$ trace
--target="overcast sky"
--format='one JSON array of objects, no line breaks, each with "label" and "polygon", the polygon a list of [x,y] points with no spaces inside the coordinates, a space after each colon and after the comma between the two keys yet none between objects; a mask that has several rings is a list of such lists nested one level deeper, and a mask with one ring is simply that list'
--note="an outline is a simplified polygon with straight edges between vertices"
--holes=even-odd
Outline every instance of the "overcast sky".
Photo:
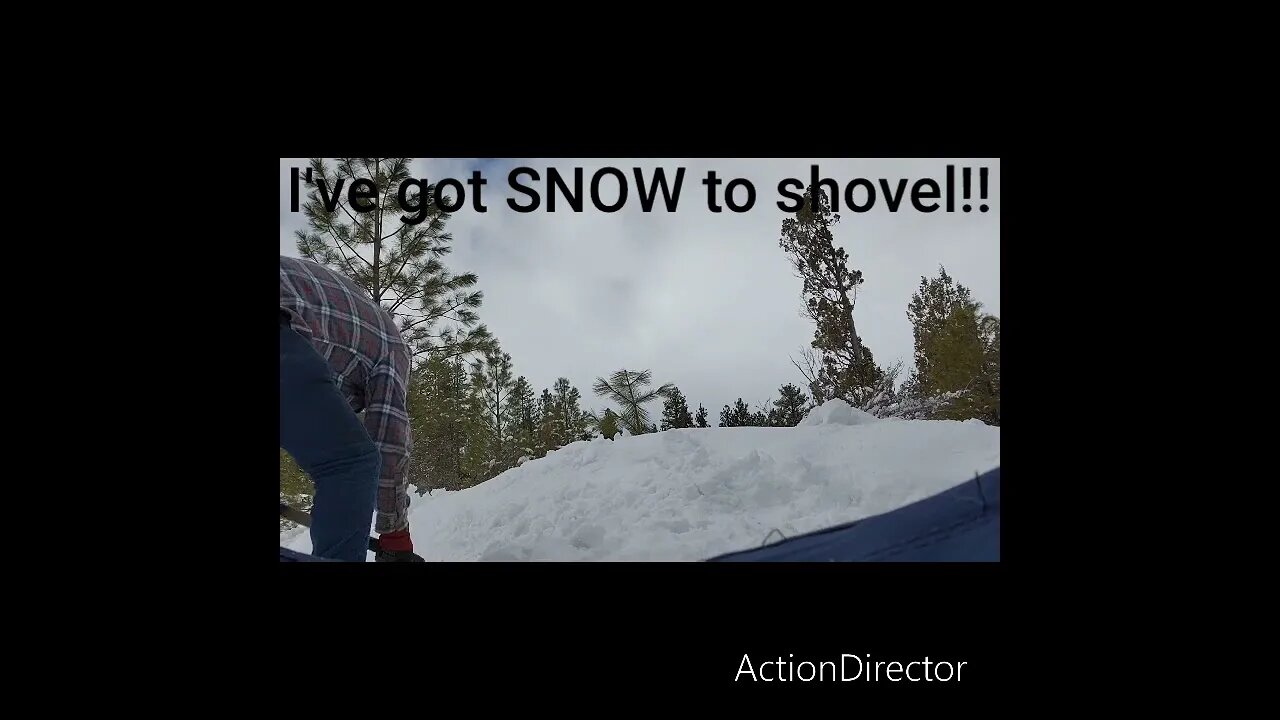
[{"label": "overcast sky", "polygon": [[[485,299],[478,314],[512,357],[515,375],[526,375],[538,393],[564,375],[583,393],[583,408],[601,410],[608,403],[590,390],[594,379],[621,369],[651,369],[655,383],[671,382],[681,387],[693,412],[701,402],[715,426],[722,407],[741,397],[752,407],[774,396],[782,383],[805,384],[790,360],[811,342],[814,328],[802,312],[801,285],[779,243],[784,212],[777,207],[779,181],[790,176],[808,183],[812,163],[843,188],[851,180],[863,176],[877,183],[876,203],[868,213],[850,212],[841,198],[839,223],[832,228],[837,243],[849,253],[849,267],[865,273],[855,312],[856,327],[882,367],[902,359],[905,374],[912,364],[913,340],[905,309],[922,276],[936,276],[940,264],[992,314],[1000,315],[1000,167],[998,159],[573,159],[428,159],[414,161],[414,177],[434,182],[449,177],[465,181],[477,169],[488,182],[481,191],[486,213],[474,211],[469,186],[465,206],[454,213],[447,227],[454,237],[453,251],[444,261],[453,273],[475,272]],[[558,197],[555,213],[546,211],[546,168],[555,167],[571,182],[574,168],[583,167],[585,194],[595,170],[610,166],[623,170],[629,184],[625,207],[614,214],[595,209],[588,196],[580,214]],[[756,205],[746,213],[710,212],[703,180],[712,169],[721,179],[746,178],[756,187]],[[687,168],[676,212],[667,212],[660,200],[652,213],[643,213],[633,180],[636,166],[649,184],[654,168],[665,168],[670,183],[679,167]],[[956,212],[945,213],[945,185],[938,212],[921,213],[911,205],[909,193],[916,179],[931,178],[945,184],[948,163],[956,166]],[[304,158],[282,158],[280,173],[280,254],[299,257],[293,232],[304,225],[303,214],[290,212],[290,168],[307,166]],[[508,197],[526,205],[530,198],[509,186],[508,172],[523,165],[538,170],[540,181],[524,176],[520,183],[537,189],[542,205],[532,213],[519,213],[507,206]],[[907,180],[907,195],[897,212],[889,212],[877,184],[880,178]],[[960,169],[973,166],[973,213],[962,213]],[[988,213],[977,212],[978,167],[989,167]],[[600,186],[603,202],[617,199],[616,179],[604,178]],[[656,401],[649,409],[656,423],[662,406]],[[853,199],[864,204],[868,195],[860,188]],[[723,205],[724,182],[716,191]]]}]

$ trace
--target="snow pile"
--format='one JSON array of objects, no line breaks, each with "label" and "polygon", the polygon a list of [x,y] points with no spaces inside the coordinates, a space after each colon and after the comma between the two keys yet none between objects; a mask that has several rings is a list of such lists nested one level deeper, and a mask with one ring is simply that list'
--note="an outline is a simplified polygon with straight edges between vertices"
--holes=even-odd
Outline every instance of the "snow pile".
[{"label": "snow pile", "polygon": [[[817,408],[796,428],[741,427],[673,430],[630,437],[576,442],[467,490],[411,496],[410,521],[416,552],[430,561],[693,561],[778,540],[778,532],[788,537],[892,510],[964,482],[1000,464],[1000,429],[977,422],[880,420],[837,400]],[[310,551],[309,536],[304,531],[281,541],[295,550]]]},{"label": "snow pile", "polygon": [[798,425],[802,427],[809,427],[823,425],[843,425],[850,426],[878,422],[878,418],[862,410],[853,407],[843,400],[833,399],[814,409]]}]

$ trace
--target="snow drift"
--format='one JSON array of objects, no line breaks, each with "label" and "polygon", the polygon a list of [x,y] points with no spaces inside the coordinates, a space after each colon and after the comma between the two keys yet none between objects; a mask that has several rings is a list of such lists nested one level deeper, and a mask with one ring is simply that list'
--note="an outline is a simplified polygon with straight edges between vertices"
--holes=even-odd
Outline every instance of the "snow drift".
[{"label": "snow drift", "polygon": [[824,425],[858,425],[878,421],[876,417],[862,410],[853,407],[841,400],[832,400],[814,409],[799,423],[799,427],[810,427]]},{"label": "snow drift", "polygon": [[[638,436],[576,442],[466,490],[411,497],[410,521],[416,552],[430,561],[695,561],[851,521],[893,510],[963,483],[1000,464],[999,429],[978,422],[881,420],[835,399],[815,409],[795,428],[744,427],[671,430]],[[282,539],[283,546],[306,553],[311,544],[304,528]]]}]

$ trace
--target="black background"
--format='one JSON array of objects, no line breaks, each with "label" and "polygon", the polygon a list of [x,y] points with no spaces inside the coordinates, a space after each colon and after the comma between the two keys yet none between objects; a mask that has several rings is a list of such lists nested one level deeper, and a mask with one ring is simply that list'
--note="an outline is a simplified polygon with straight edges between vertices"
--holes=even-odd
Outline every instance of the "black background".
[{"label": "black background", "polygon": [[[1047,668],[1063,651],[1044,634],[1072,617],[1059,605],[1083,587],[1053,567],[1049,548],[1071,539],[1048,531],[1050,514],[1065,510],[1053,463],[1072,410],[1032,402],[1044,377],[1073,359],[1041,348],[1061,342],[1058,323],[1071,299],[1044,292],[1046,273],[1070,274],[1042,256],[1079,239],[1053,237],[1065,191],[1044,157],[1016,150],[1032,131],[993,104],[894,112],[895,105],[815,118],[781,106],[708,108],[676,118],[635,108],[635,88],[563,113],[542,112],[526,92],[491,105],[423,112],[423,123],[391,123],[385,131],[358,131],[358,116],[324,122],[281,101],[250,111],[218,135],[243,157],[229,173],[243,182],[227,197],[236,222],[197,229],[236,244],[234,261],[206,258],[209,240],[185,244],[189,273],[159,331],[185,339],[191,349],[177,356],[159,354],[147,382],[180,389],[190,415],[152,457],[162,453],[217,480],[163,494],[163,508],[181,508],[180,540],[156,544],[148,562],[195,574],[183,594],[182,615],[209,630],[234,628],[236,659],[225,671],[272,678],[287,697],[355,694],[378,716],[380,701],[413,708],[419,715],[448,715],[442,706],[457,698],[473,713],[503,704],[605,715],[632,706],[678,714],[690,708],[671,691],[742,701],[734,711],[808,710],[805,701],[829,697],[854,714],[871,698],[976,698],[1059,677]],[[280,158],[345,152],[475,157],[1000,157],[1002,287],[1003,478],[1002,563],[985,565],[617,563],[278,564],[277,533],[276,375],[270,362],[276,327],[266,305],[275,287]],[[783,658],[836,660],[845,652],[886,660],[967,660],[962,682],[753,683],[733,680],[745,652],[755,661]],[[685,193],[703,190],[687,175]],[[597,689],[607,695],[599,704],[586,696]],[[758,188],[772,202],[774,188]]]}]

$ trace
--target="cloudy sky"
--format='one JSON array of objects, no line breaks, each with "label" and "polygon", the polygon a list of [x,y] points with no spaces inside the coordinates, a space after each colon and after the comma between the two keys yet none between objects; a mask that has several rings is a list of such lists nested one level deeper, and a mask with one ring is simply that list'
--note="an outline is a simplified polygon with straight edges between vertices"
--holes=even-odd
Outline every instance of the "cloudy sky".
[{"label": "cloudy sky", "polygon": [[[673,382],[686,394],[692,412],[703,403],[714,426],[722,407],[741,397],[752,407],[774,397],[780,384],[804,382],[791,362],[812,339],[813,327],[802,311],[801,285],[779,243],[784,212],[777,207],[779,180],[790,177],[808,182],[811,164],[842,187],[859,176],[877,183],[876,202],[869,212],[850,212],[841,199],[839,223],[832,228],[837,243],[848,252],[850,267],[865,273],[854,313],[858,331],[883,367],[900,358],[909,369],[914,347],[906,307],[922,276],[935,276],[941,264],[993,314],[1000,315],[1000,165],[998,159],[740,159],[736,158],[614,159],[443,159],[416,160],[414,176],[434,183],[444,178],[467,179],[477,169],[488,182],[481,190],[486,213],[473,210],[470,185],[464,207],[455,212],[447,228],[454,237],[453,252],[444,260],[453,273],[476,272],[485,297],[478,314],[512,357],[516,375],[525,375],[539,392],[564,375],[583,393],[583,408],[603,409],[607,402],[590,391],[594,379],[620,369],[651,369],[655,383]],[[585,194],[596,169],[612,166],[624,172],[630,182],[625,207],[614,214],[595,209],[588,198],[581,214],[558,197],[555,213],[546,209],[547,168],[555,167],[571,182],[574,168],[583,167]],[[933,178],[945,184],[947,164],[973,167],[974,212],[962,213],[960,169],[956,171],[956,213],[945,213],[945,185],[939,211],[923,214],[910,205],[909,192],[916,179]],[[713,169],[721,179],[746,178],[756,189],[756,203],[749,211],[711,213],[703,180]],[[675,213],[660,202],[651,213],[642,212],[632,168],[641,168],[647,185],[658,167],[665,168],[670,183],[679,167],[687,168]],[[280,172],[280,254],[298,257],[294,232],[304,225],[304,216],[290,211],[290,168],[307,166],[304,158],[282,158]],[[530,198],[509,186],[508,172],[523,165],[538,170],[540,181],[523,176],[521,184],[537,189],[542,205],[532,213],[519,213],[507,206],[508,197],[526,205]],[[908,195],[896,213],[888,211],[878,186],[882,176],[894,186],[905,177]],[[988,213],[977,212],[978,167],[989,167]],[[617,199],[617,180],[604,177],[599,188],[605,203]],[[858,189],[853,200],[864,204],[867,191]],[[662,408],[656,401],[650,409],[656,423]],[[723,206],[724,182],[716,195]]]}]

